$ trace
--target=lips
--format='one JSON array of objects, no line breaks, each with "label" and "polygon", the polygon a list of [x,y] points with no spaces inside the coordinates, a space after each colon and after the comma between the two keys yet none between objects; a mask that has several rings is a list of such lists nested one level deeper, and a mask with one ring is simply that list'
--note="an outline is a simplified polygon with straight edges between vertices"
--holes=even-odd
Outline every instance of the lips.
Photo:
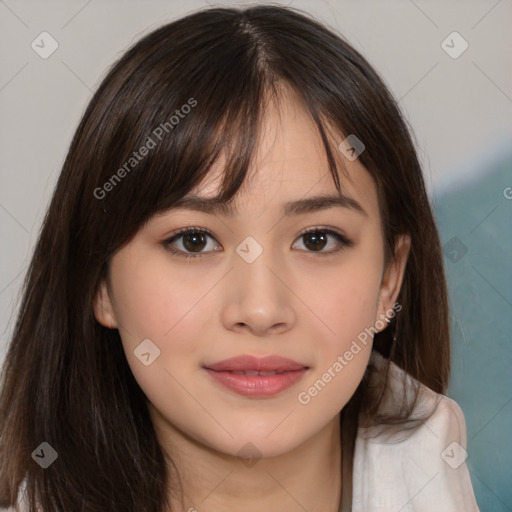
[{"label": "lips", "polygon": [[259,374],[264,376],[267,371],[269,375],[308,368],[307,366],[303,364],[290,359],[275,355],[268,356],[263,358],[258,358],[248,355],[243,355],[221,361],[217,363],[204,365],[205,368],[216,371],[242,372],[239,374],[254,375]]},{"label": "lips", "polygon": [[278,356],[268,356],[264,358],[258,358],[247,355],[243,355],[213,364],[204,365],[204,368],[218,384],[240,395],[253,398],[263,398],[275,396],[298,382],[305,375],[309,368],[301,363]]}]

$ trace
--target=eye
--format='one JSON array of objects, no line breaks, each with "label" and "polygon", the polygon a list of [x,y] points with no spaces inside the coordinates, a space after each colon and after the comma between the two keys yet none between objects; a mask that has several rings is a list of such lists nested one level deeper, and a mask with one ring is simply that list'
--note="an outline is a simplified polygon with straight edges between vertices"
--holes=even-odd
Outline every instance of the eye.
[{"label": "eye", "polygon": [[[205,253],[212,251],[205,250],[208,246],[208,238],[215,239],[212,233],[208,230],[204,228],[189,227],[179,231],[171,237],[163,241],[162,245],[174,254],[187,258],[193,258],[201,256]],[[306,251],[325,255],[337,252],[344,248],[353,246],[353,242],[342,234],[328,228],[314,227],[304,232],[299,236],[298,240],[303,239],[305,240],[304,246]],[[328,243],[330,237],[335,241],[334,248],[328,251],[323,250]],[[172,245],[180,242],[181,248],[177,248]]]},{"label": "eye", "polygon": [[[214,239],[213,235],[208,229],[191,227],[192,228],[185,228],[179,231],[170,238],[165,240],[163,244],[170,252],[186,258],[193,258],[201,255],[203,250],[207,245],[207,238],[211,238]],[[182,239],[181,244],[185,249],[176,249],[172,247],[172,244],[181,239]]]},{"label": "eye", "polygon": [[[299,236],[299,240],[305,239],[304,246],[308,249],[308,252],[314,252],[324,255],[335,253],[346,247],[350,247],[354,245],[352,241],[342,234],[330,229],[318,227],[311,228],[304,232]],[[328,243],[329,238],[335,239],[334,249],[327,251],[322,251]]]}]

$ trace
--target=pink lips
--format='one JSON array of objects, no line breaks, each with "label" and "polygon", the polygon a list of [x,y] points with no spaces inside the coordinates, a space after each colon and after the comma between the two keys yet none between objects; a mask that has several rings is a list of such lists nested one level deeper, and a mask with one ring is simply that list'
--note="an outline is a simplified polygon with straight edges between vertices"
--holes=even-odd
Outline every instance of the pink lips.
[{"label": "pink lips", "polygon": [[205,370],[219,383],[231,390],[241,395],[255,397],[267,397],[275,395],[299,381],[308,370],[307,366],[292,360],[278,356],[268,356],[264,358],[258,358],[248,355],[243,355],[213,364],[204,365]]}]

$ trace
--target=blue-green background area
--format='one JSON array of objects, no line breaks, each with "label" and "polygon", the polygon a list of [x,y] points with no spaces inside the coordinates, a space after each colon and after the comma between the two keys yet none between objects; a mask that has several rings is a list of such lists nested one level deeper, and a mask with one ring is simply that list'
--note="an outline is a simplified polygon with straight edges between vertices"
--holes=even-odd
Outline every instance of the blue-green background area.
[{"label": "blue-green background area", "polygon": [[[477,501],[482,512],[510,512],[512,508],[512,301],[512,154],[497,163],[489,164],[478,180],[459,187],[454,191],[435,195],[433,201],[443,249],[450,296],[452,343],[452,375],[448,393],[461,407],[466,418],[467,435],[468,465]],[[508,187],[508,200],[503,193]]]}]

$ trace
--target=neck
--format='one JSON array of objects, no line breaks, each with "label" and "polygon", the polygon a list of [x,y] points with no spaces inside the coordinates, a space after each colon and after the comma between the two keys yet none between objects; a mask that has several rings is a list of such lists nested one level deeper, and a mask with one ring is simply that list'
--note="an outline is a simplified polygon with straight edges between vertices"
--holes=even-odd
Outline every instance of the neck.
[{"label": "neck", "polygon": [[[204,445],[175,428],[161,417],[158,412],[150,407],[151,413],[159,441],[169,461],[170,502],[172,511],[181,510],[188,512],[230,512],[237,509],[246,512],[260,512],[264,510],[286,510],[292,512],[338,512],[341,498],[341,449],[339,415],[312,437],[291,451],[278,456],[256,459],[236,457],[222,453]],[[178,476],[181,483],[181,493],[178,486]]]}]

